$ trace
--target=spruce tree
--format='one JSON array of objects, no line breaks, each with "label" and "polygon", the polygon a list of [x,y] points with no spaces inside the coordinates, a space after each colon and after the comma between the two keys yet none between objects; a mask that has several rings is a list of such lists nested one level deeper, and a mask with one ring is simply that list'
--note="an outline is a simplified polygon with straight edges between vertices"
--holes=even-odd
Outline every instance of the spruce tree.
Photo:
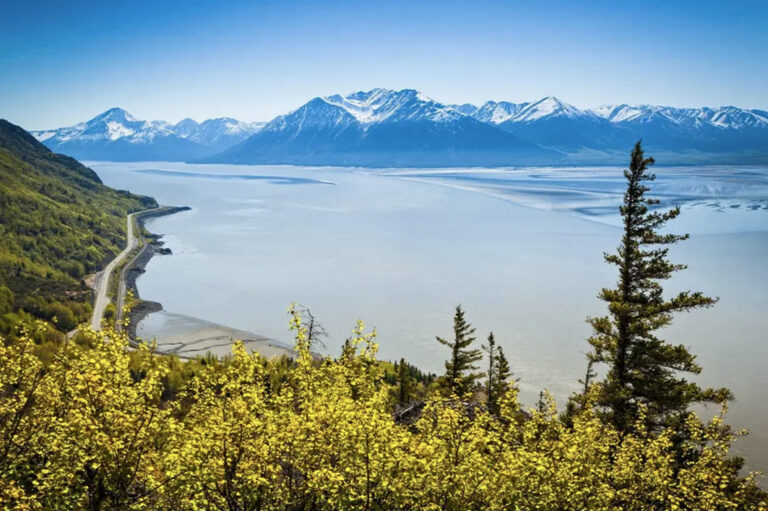
[{"label": "spruce tree", "polygon": [[683,416],[691,404],[698,402],[720,402],[731,397],[727,390],[703,389],[682,377],[680,373],[698,374],[701,370],[693,356],[684,345],[672,345],[657,337],[657,330],[670,324],[674,313],[712,306],[717,301],[698,292],[684,291],[669,299],[664,298],[661,282],[687,266],[668,261],[669,246],[688,238],[688,236],[660,232],[667,222],[680,214],[678,206],[667,211],[651,211],[660,201],[644,196],[656,176],[647,169],[655,160],[645,157],[639,141],[632,151],[629,169],[624,171],[627,186],[620,212],[623,220],[623,236],[616,254],[603,254],[606,261],[619,267],[619,279],[616,287],[602,290],[598,297],[608,304],[609,315],[587,319],[594,331],[588,342],[594,347],[590,357],[609,366],[597,403],[606,411],[607,419],[623,432],[631,430],[636,422],[641,406],[645,407],[648,427],[655,428],[672,424]]},{"label": "spruce tree", "polygon": [[397,365],[396,363],[398,375],[397,379],[398,383],[398,403],[405,404],[411,400],[412,389],[411,378],[409,374],[408,367],[403,357]]},{"label": "spruce tree", "polygon": [[597,374],[593,369],[595,361],[591,354],[587,358],[587,366],[584,378],[577,381],[582,385],[581,391],[572,394],[569,398],[564,411],[560,416],[562,422],[570,428],[573,424],[573,419],[576,414],[582,411],[587,403],[587,397],[593,381]]},{"label": "spruce tree", "polygon": [[474,364],[482,359],[480,350],[470,348],[476,339],[474,336],[475,330],[466,320],[462,307],[458,305],[454,317],[454,339],[450,341],[436,336],[437,341],[451,348],[451,358],[445,362],[446,371],[445,380],[445,389],[452,395],[463,396],[472,391],[475,381],[483,375],[474,371],[478,368]]},{"label": "spruce tree", "polygon": [[488,354],[488,370],[486,374],[487,378],[486,390],[487,398],[487,405],[490,412],[495,413],[497,398],[495,391],[496,381],[496,366],[498,350],[496,346],[495,339],[492,331],[487,338],[488,345],[481,345],[482,349]]},{"label": "spruce tree", "polygon": [[508,390],[512,382],[512,373],[507,359],[502,348],[499,346],[496,351],[495,375],[493,385],[493,393],[494,397],[493,406],[490,410],[495,414],[498,410],[498,401]]}]

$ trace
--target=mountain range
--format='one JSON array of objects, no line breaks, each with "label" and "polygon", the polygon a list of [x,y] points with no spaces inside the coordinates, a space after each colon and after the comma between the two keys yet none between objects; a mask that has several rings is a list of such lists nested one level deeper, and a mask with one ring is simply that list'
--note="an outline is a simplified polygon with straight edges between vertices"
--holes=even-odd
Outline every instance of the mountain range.
[{"label": "mountain range", "polygon": [[649,151],[661,152],[678,160],[691,160],[713,158],[719,160],[731,158],[738,161],[765,160],[768,155],[768,112],[760,110],[748,110],[730,106],[715,108],[681,108],[647,105],[610,105],[582,111],[551,96],[531,103],[488,102],[476,108],[472,105],[453,106],[466,114],[533,142],[558,149],[568,154],[571,159],[578,158],[580,153],[587,157],[595,157],[595,151],[603,151],[608,158],[615,151],[624,152],[626,147],[641,138]]},{"label": "mountain range", "polygon": [[343,96],[337,95],[314,99],[294,111],[276,118],[265,125],[259,132],[232,148],[207,159],[207,161],[238,163],[283,163],[315,165],[392,166],[478,165],[505,165],[511,162],[526,163],[561,159],[559,153],[526,140],[432,100],[413,90],[375,89]]},{"label": "mountain range", "polygon": [[39,140],[55,152],[67,154],[82,160],[138,161],[147,160],[184,161],[214,154],[240,142],[260,129],[263,123],[247,123],[226,117],[207,120],[200,123],[188,118],[174,124],[163,121],[150,121],[138,120],[121,108],[112,108],[91,119],[73,126],[50,130],[30,132]]},{"label": "mountain range", "polygon": [[53,150],[83,159],[126,160],[173,160],[230,163],[408,167],[413,166],[487,166],[541,164],[600,164],[624,162],[628,149],[641,137],[647,150],[667,163],[768,163],[768,112],[734,107],[696,108],[621,104],[581,110],[552,96],[525,103],[487,101],[483,105],[438,103],[415,90],[375,89],[364,92],[315,98],[295,110],[265,123],[245,123],[229,118],[211,119],[199,124],[190,118],[174,124],[161,121],[138,121],[121,109],[114,108],[84,123],[56,130],[32,132],[35,136]]}]

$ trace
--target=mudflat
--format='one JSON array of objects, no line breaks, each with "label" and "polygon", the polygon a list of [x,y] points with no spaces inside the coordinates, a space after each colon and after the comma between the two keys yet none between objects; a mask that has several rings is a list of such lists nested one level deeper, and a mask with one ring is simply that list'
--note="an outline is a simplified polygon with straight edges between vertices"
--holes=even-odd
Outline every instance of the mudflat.
[{"label": "mudflat", "polygon": [[291,356],[293,352],[290,346],[257,334],[233,328],[181,314],[159,311],[150,315],[139,324],[137,330],[138,339],[147,342],[156,341],[158,351],[190,358],[209,352],[218,356],[230,355],[234,341],[243,341],[249,352],[256,352],[267,358],[284,355]]}]

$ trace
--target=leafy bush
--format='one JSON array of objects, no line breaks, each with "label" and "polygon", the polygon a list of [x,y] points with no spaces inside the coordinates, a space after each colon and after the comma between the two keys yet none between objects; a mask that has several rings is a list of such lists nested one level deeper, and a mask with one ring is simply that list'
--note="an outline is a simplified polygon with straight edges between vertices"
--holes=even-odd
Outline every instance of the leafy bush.
[{"label": "leafy bush", "polygon": [[[434,394],[415,426],[400,425],[393,419],[391,390],[376,359],[376,340],[359,324],[342,356],[335,360],[313,358],[299,315],[293,315],[297,355],[293,363],[267,361],[238,344],[227,361],[190,363],[196,369],[172,401],[162,399],[169,374],[184,370],[178,360],[154,355],[145,345],[130,353],[126,336],[112,331],[84,333],[82,342],[63,345],[47,368],[33,353],[34,344],[27,336],[0,348],[0,454],[0,500],[7,509],[253,509],[276,510],[343,509],[491,509],[759,509],[765,506],[751,476],[740,480],[726,455],[735,435],[722,426],[722,415],[704,423],[691,414],[686,423],[689,456],[680,462],[669,431],[653,434],[642,429],[624,436],[600,419],[588,405],[568,427],[558,420],[552,400],[540,410],[521,412],[514,387],[499,400],[499,414],[491,415],[481,407],[468,408],[464,402]],[[286,378],[278,385],[272,376],[279,366]]]}]

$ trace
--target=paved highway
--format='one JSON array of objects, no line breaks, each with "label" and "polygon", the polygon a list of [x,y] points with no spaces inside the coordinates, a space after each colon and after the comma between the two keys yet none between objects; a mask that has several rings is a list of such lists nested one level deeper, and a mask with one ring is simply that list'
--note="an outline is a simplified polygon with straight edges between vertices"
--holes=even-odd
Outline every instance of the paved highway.
[{"label": "paved highway", "polygon": [[[105,309],[110,301],[107,295],[111,275],[115,267],[119,264],[134,250],[138,247],[139,239],[135,232],[134,219],[135,215],[142,214],[162,208],[153,208],[155,209],[146,210],[129,214],[126,219],[127,225],[127,238],[126,247],[100,272],[96,274],[93,287],[96,294],[90,326],[94,330],[100,330]],[[118,301],[122,304],[122,299]]]}]

